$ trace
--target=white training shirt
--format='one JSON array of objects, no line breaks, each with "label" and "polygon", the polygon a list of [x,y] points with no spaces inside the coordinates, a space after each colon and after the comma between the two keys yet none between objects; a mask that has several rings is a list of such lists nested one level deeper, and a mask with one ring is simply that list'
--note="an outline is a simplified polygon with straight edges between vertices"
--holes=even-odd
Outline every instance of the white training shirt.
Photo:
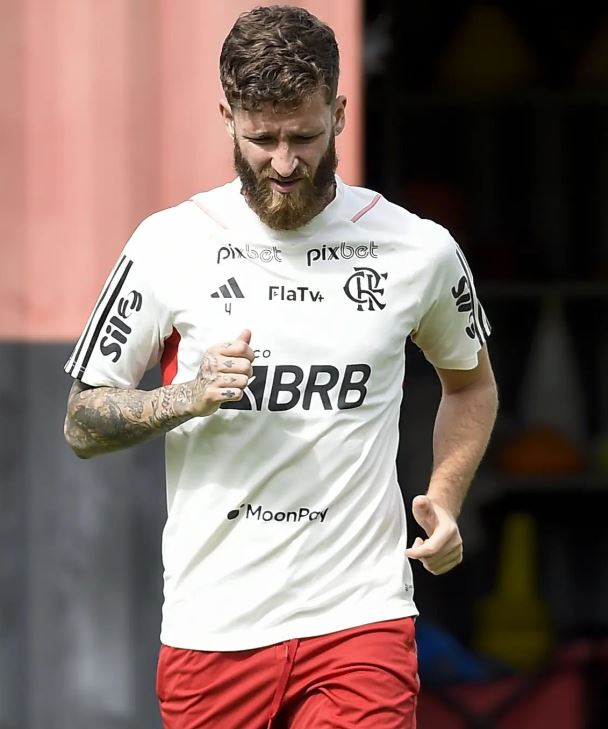
[{"label": "white training shirt", "polygon": [[442,368],[471,369],[490,330],[462,252],[445,229],[404,210],[370,190],[348,186],[338,178],[335,199],[308,224],[295,231],[275,231],[264,225],[245,202],[237,180],[146,218],[132,235],[111,275],[65,369],[90,386],[136,387],[147,369],[160,362],[165,384],[193,379],[206,349],[251,328],[255,357],[253,378],[241,402],[225,404],[210,417],[192,419],[166,435],[166,478],[168,517],[163,535],[164,595],[161,642],[180,648],[221,651],[249,649],[299,637],[318,635],[377,621],[415,615],[411,569],[406,556],[406,521],[395,467],[406,339],[410,335],[431,363]]}]

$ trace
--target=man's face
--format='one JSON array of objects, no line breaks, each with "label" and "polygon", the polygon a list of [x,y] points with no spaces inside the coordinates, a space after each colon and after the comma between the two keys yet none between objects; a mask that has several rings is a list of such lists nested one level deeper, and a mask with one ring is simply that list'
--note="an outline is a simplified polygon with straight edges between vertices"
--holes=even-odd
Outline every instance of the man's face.
[{"label": "man's face", "polygon": [[333,199],[337,161],[335,147],[335,135],[341,132],[344,125],[344,97],[340,97],[332,104],[327,104],[321,91],[317,91],[295,109],[276,109],[270,105],[258,111],[232,110],[222,103],[221,110],[229,131],[234,140],[234,158],[235,168],[242,182],[242,191],[249,205],[265,224],[276,229],[291,230],[306,224]]}]

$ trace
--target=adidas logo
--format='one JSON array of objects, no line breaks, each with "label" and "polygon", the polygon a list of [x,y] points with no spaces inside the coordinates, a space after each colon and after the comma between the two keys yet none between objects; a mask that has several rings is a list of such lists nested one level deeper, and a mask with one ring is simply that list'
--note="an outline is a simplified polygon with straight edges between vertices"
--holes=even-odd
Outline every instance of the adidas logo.
[{"label": "adidas logo", "polygon": [[226,284],[220,286],[218,290],[211,294],[211,298],[245,298],[243,293],[234,277],[228,279]]}]

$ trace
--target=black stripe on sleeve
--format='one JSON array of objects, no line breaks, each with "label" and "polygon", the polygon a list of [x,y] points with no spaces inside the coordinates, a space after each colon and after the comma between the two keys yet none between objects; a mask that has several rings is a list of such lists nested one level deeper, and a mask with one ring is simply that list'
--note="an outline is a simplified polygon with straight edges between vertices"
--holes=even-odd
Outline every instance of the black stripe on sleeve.
[{"label": "black stripe on sleeve", "polygon": [[126,257],[122,255],[108,280],[90,317],[85,330],[81,337],[76,349],[72,355],[71,362],[71,366],[69,370],[69,374],[73,375],[76,365],[88,336],[98,310],[102,305],[109,289],[112,284]]},{"label": "black stripe on sleeve", "polygon": [[478,325],[484,341],[485,342],[491,333],[491,326],[487,318],[483,307],[477,296],[473,282],[473,277],[463,252],[457,244],[456,247],[462,265],[468,277],[469,285],[471,290],[474,294],[473,299],[476,303],[477,320],[476,321]]},{"label": "black stripe on sleeve", "polygon": [[82,377],[87,366],[102,329],[114,303],[124,284],[133,263],[130,259],[127,264],[104,309],[98,321],[94,332],[81,365],[76,376],[78,378]]},{"label": "black stripe on sleeve", "polygon": [[482,329],[478,320],[477,303],[476,293],[472,281],[471,274],[463,254],[457,244],[455,249],[464,272],[465,277],[467,281],[471,297],[473,321],[475,326],[475,331],[478,341],[482,347],[484,344],[484,340],[481,335]]},{"label": "black stripe on sleeve", "polygon": [[480,302],[478,300],[478,315],[483,329],[484,337],[487,340],[491,333],[491,327]]}]

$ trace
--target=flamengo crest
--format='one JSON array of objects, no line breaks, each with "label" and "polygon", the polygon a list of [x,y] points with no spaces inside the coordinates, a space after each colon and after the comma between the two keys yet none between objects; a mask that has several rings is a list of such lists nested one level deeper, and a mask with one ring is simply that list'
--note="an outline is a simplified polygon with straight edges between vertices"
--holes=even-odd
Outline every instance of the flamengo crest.
[{"label": "flamengo crest", "polygon": [[373,311],[377,309],[383,310],[386,305],[381,299],[384,294],[384,288],[379,287],[382,281],[387,279],[388,273],[380,273],[368,267],[354,267],[355,272],[350,276],[343,288],[346,295],[353,301],[358,304],[357,311]]}]

